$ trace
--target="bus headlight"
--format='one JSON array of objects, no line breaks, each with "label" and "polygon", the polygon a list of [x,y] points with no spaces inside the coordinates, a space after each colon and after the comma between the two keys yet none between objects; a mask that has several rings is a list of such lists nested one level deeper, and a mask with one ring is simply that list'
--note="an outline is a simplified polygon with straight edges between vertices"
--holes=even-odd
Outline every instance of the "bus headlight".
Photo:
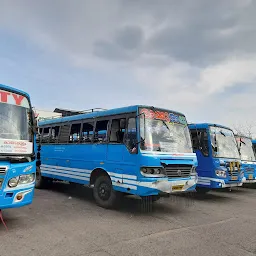
[{"label": "bus headlight", "polygon": [[15,178],[11,178],[8,183],[8,186],[12,188],[17,186],[19,181],[19,177],[13,177]]},{"label": "bus headlight", "polygon": [[141,170],[141,174],[144,176],[165,176],[165,172],[164,168],[160,167],[142,167]]},{"label": "bus headlight", "polygon": [[19,185],[27,184],[30,183],[34,182],[35,178],[35,174],[33,172],[32,174],[22,175],[12,178],[8,181],[8,186],[11,188],[13,188]]},{"label": "bus headlight", "polygon": [[216,176],[224,178],[226,178],[226,171],[221,170],[217,170],[216,171],[215,170]]},{"label": "bus headlight", "polygon": [[35,175],[33,172],[32,174],[22,175],[20,175],[20,178],[18,183],[19,185],[31,183],[35,180]]}]

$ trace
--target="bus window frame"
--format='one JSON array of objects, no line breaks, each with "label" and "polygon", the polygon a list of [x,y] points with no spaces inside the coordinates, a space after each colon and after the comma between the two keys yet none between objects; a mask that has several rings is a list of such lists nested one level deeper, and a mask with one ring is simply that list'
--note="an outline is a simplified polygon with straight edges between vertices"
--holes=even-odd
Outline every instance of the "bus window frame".
[{"label": "bus window frame", "polygon": [[[125,145],[125,143],[124,139],[126,134],[127,128],[127,114],[121,114],[112,116],[111,117],[109,125],[110,126],[109,129],[108,144],[113,145]],[[111,132],[113,120],[122,120],[120,119],[125,119],[125,128],[123,140],[122,142],[114,142],[110,141]]]},{"label": "bus window frame", "polygon": [[[68,122],[70,123],[69,136],[67,145],[68,144],[80,144],[81,142],[81,137],[83,122],[82,124],[82,119],[73,121]],[[80,124],[79,139],[77,142],[70,141],[70,137],[72,128],[72,125],[77,125],[75,124]]]},{"label": "bus window frame", "polygon": [[[196,129],[196,128],[191,130],[193,130],[193,131],[190,130],[190,132],[192,143],[193,151],[199,150],[205,158],[206,157],[210,157],[211,153],[211,148],[209,144],[210,142],[209,132],[208,128],[200,128]],[[193,139],[192,136],[192,132],[195,132],[196,132],[198,141],[198,148],[194,149]],[[202,142],[202,133],[206,133],[207,137],[207,144],[204,143],[204,139]],[[207,154],[205,153],[204,148],[206,145],[207,147]]]},{"label": "bus window frame", "polygon": [[[87,119],[81,119],[82,123],[81,124],[81,128],[80,135],[81,133],[80,139],[80,143],[83,144],[93,144],[94,132],[96,120],[94,117],[93,119],[91,118]],[[90,142],[83,142],[81,141],[82,137],[82,135],[83,127],[84,123],[93,123],[93,129],[92,140],[91,138]]]},{"label": "bus window frame", "polygon": [[[42,133],[40,137],[40,144],[50,144],[49,141],[50,141],[50,137],[52,126],[51,125],[45,126],[47,125],[43,126],[42,127]],[[45,133],[45,128],[48,128],[49,130],[49,134],[48,132],[49,135],[48,140],[43,141],[43,137]]]},{"label": "bus window frame", "polygon": [[[139,127],[139,123],[138,123],[139,118],[137,116],[136,112],[132,113],[126,114],[126,125],[124,139],[124,145],[125,145],[127,149],[130,154],[138,154],[139,145],[138,141],[139,143],[139,131],[140,133]],[[129,119],[130,119],[133,118],[135,119],[136,135],[136,147],[135,145],[136,150],[134,153],[131,148],[129,148],[127,144],[126,139],[128,132],[128,123]]]},{"label": "bus window frame", "polygon": [[[94,119],[94,126],[93,135],[92,144],[97,144],[95,145],[101,144],[99,145],[109,144],[109,140],[110,130],[109,128],[111,120],[111,116],[102,116],[104,117],[99,117],[98,119],[98,117]],[[101,122],[99,121],[108,121],[107,128],[106,137],[107,137],[106,141],[102,142],[95,142],[95,132],[97,124],[97,122]]]}]

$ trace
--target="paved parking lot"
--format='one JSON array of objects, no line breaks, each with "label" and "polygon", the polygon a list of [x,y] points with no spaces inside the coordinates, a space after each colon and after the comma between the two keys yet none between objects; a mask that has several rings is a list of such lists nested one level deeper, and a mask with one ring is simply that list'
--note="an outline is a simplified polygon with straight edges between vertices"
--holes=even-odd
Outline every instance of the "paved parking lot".
[{"label": "paved parking lot", "polygon": [[4,227],[0,223],[0,256],[7,256],[17,255],[24,256],[58,255],[62,256],[71,255],[96,255],[100,256],[119,255],[195,255],[199,256],[204,255],[210,256],[223,255],[256,255],[256,188],[239,188],[232,191],[211,192],[203,198],[197,195],[183,196],[177,196],[162,200],[155,203],[152,211],[146,213],[142,211],[139,203],[133,199],[125,199],[118,210],[107,210],[97,207],[92,198],[91,191],[83,187],[73,188],[66,184],[56,184],[51,189],[36,191],[34,203],[30,206],[18,209],[4,211],[4,216],[10,232],[5,231]]}]

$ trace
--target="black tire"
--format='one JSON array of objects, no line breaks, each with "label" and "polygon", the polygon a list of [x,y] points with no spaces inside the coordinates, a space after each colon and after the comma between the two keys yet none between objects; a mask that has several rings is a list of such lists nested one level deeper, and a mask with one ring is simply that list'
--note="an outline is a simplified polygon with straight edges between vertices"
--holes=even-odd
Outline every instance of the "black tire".
[{"label": "black tire", "polygon": [[98,205],[104,208],[110,209],[116,207],[120,199],[120,192],[113,190],[112,184],[110,178],[106,175],[102,175],[97,178],[94,184],[93,191],[93,195],[95,200],[97,204]]},{"label": "black tire", "polygon": [[40,168],[38,165],[36,168],[36,173],[35,188],[37,189],[41,189],[45,188],[47,184],[47,180],[46,178],[41,176],[41,173]]},{"label": "black tire", "polygon": [[205,194],[209,192],[210,190],[211,189],[200,187],[196,187],[196,192],[200,194]]}]

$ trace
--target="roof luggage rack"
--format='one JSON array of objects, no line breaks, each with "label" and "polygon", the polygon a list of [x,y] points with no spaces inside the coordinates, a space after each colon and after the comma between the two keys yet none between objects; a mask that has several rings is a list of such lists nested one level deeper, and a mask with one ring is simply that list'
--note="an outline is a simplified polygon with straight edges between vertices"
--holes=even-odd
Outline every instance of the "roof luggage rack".
[{"label": "roof luggage rack", "polygon": [[90,113],[95,112],[107,110],[107,109],[100,108],[96,108],[80,111],[78,111],[66,109],[55,108],[54,112],[57,113],[63,114],[62,115],[62,117],[69,116],[77,115],[82,114]]}]

